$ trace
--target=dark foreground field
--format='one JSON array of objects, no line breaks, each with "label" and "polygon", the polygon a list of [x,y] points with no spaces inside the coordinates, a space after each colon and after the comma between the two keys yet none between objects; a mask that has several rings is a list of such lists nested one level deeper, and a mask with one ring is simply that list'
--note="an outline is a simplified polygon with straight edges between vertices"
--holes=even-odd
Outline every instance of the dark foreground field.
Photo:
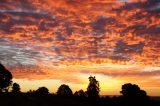
[{"label": "dark foreground field", "polygon": [[68,97],[62,97],[51,94],[45,95],[38,95],[27,93],[17,93],[19,94],[11,93],[4,93],[0,94],[0,106],[160,106],[160,97],[149,97],[145,99],[147,100],[141,100],[135,99],[137,98],[130,100],[132,99],[127,99],[120,96],[114,97],[107,97],[109,96],[98,98],[87,98],[74,96]]}]

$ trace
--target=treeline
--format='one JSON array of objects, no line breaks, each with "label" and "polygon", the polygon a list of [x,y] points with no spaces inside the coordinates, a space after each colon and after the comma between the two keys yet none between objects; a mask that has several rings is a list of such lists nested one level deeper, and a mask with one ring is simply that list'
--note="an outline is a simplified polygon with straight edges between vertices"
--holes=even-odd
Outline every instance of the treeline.
[{"label": "treeline", "polygon": [[57,106],[67,105],[70,106],[91,106],[89,105],[98,106],[148,106],[160,106],[160,105],[159,101],[155,101],[153,100],[148,96],[147,95],[146,91],[140,89],[139,85],[129,83],[122,85],[122,88],[120,92],[123,95],[119,96],[109,97],[108,96],[102,97],[99,95],[100,91],[99,81],[97,81],[96,77],[90,76],[89,79],[89,83],[87,88],[86,91],[85,91],[81,89],[80,90],[73,93],[73,92],[68,85],[64,84],[63,84],[58,88],[57,92],[53,94],[49,93],[49,92],[48,88],[44,87],[40,87],[36,90],[29,90],[28,92],[24,93],[21,92],[21,89],[19,84],[14,82],[13,84],[12,79],[12,75],[1,63],[0,65],[0,106],[50,106],[54,105]]}]

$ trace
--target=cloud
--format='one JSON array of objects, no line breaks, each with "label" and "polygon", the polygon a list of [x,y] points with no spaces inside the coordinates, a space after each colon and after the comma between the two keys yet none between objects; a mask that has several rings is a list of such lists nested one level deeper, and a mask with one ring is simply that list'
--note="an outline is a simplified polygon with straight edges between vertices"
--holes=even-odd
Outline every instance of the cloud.
[{"label": "cloud", "polygon": [[128,45],[124,42],[123,41],[119,41],[116,43],[115,50],[114,51],[118,53],[142,53],[143,52],[143,48],[145,45],[145,43],[144,42],[140,42],[137,44]]},{"label": "cloud", "polygon": [[[123,69],[118,71],[116,70],[117,71],[111,70],[106,70],[108,69],[104,70],[103,72],[101,71],[95,71],[94,73],[94,71],[91,73],[96,74],[102,74],[107,76],[118,77],[155,77],[160,75],[160,70],[155,71],[151,71],[147,72],[141,71],[140,70],[135,72],[134,70],[126,70],[124,71]],[[83,72],[86,73],[86,72],[87,71]]]},{"label": "cloud", "polygon": [[[160,40],[159,33],[160,29],[159,24],[160,24],[159,17],[159,1],[155,0],[129,1],[126,2],[114,0],[110,1],[92,0],[94,1],[86,0],[85,2],[80,0],[62,0],[57,2],[50,0],[45,1],[41,0],[36,1],[32,0],[17,0],[16,2],[11,0],[1,1],[0,8],[0,57],[2,62],[9,66],[13,66],[20,65],[25,68],[25,66],[37,66],[41,67],[41,65],[49,68],[54,67],[58,67],[64,65],[68,66],[77,64],[81,65],[104,64],[108,63],[127,64],[133,63],[136,64],[141,64],[151,66],[158,66],[160,59],[159,38]],[[140,74],[142,73],[135,73],[135,76]]]},{"label": "cloud", "polygon": [[[104,34],[107,30],[108,29],[110,28],[107,26],[114,24],[115,20],[114,18],[108,17],[100,17],[96,20],[97,21],[92,24],[93,30],[94,31],[93,34],[95,33],[95,35]],[[109,28],[106,28],[107,27]]]}]

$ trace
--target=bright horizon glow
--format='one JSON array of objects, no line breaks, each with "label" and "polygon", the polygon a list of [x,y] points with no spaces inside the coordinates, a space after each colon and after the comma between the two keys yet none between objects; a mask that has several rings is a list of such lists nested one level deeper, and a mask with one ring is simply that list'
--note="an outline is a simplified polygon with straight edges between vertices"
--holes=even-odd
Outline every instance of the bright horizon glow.
[{"label": "bright horizon glow", "polygon": [[[135,69],[143,70],[147,72],[151,72],[151,70],[155,71],[160,69],[159,67],[142,66],[134,65],[127,65],[109,64],[99,64],[101,65],[89,66],[84,66],[79,65],[64,67],[59,67],[58,69],[62,71],[61,69],[71,69],[75,70],[79,69],[84,70],[93,70],[87,72],[85,71],[80,73],[76,73],[81,81],[81,82],[76,83],[76,80],[72,79],[72,81],[66,81],[68,82],[61,80],[55,80],[54,77],[49,79],[45,78],[39,80],[37,79],[17,79],[13,79],[13,81],[19,83],[22,87],[22,92],[26,92],[30,90],[35,90],[39,87],[45,86],[46,87],[49,89],[50,93],[56,93],[56,92],[58,88],[61,84],[68,84],[73,91],[74,92],[81,89],[86,90],[89,82],[87,78],[91,75],[96,76],[96,78],[100,83],[100,95],[122,95],[120,94],[121,88],[121,86],[126,83],[131,83],[139,85],[140,88],[148,92],[146,93],[151,96],[159,96],[160,94],[160,92],[158,92],[159,87],[152,87],[153,84],[154,86],[154,82],[153,82],[149,85],[145,82],[148,82],[145,77],[145,80],[136,80],[135,81],[136,77],[132,76],[132,75],[125,79],[126,76],[122,77],[121,76],[117,76],[117,78],[112,77],[114,76],[109,76],[115,73],[113,71],[114,70],[118,72],[124,70],[131,70],[133,71]],[[112,70],[109,75],[101,74],[101,72],[98,73],[96,70],[102,70],[103,72],[103,69],[112,69]],[[137,78],[137,79],[139,79],[139,75]],[[95,73],[95,74],[92,73],[96,72]],[[138,70],[137,72],[139,72]],[[107,72],[106,74],[108,74]],[[142,67],[144,68],[141,68]],[[127,79],[129,80],[126,80]]]}]

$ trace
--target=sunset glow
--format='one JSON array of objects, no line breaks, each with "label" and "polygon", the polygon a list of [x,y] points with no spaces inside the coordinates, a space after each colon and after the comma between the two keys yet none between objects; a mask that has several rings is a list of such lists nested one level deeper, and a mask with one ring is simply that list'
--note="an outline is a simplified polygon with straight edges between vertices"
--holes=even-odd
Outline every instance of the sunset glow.
[{"label": "sunset glow", "polygon": [[146,90],[149,95],[160,95],[160,0],[0,0],[0,62],[6,66],[12,73],[14,78],[13,80],[21,85],[22,91],[27,91],[30,89],[36,89],[41,86],[45,86],[49,88],[50,92],[56,92],[57,89],[61,84],[66,83],[75,91],[81,88],[86,90],[88,83],[88,77],[91,75],[96,76],[96,78],[100,83],[101,91],[101,95],[120,95],[121,86],[125,83],[133,83],[137,84],[145,90]]}]

